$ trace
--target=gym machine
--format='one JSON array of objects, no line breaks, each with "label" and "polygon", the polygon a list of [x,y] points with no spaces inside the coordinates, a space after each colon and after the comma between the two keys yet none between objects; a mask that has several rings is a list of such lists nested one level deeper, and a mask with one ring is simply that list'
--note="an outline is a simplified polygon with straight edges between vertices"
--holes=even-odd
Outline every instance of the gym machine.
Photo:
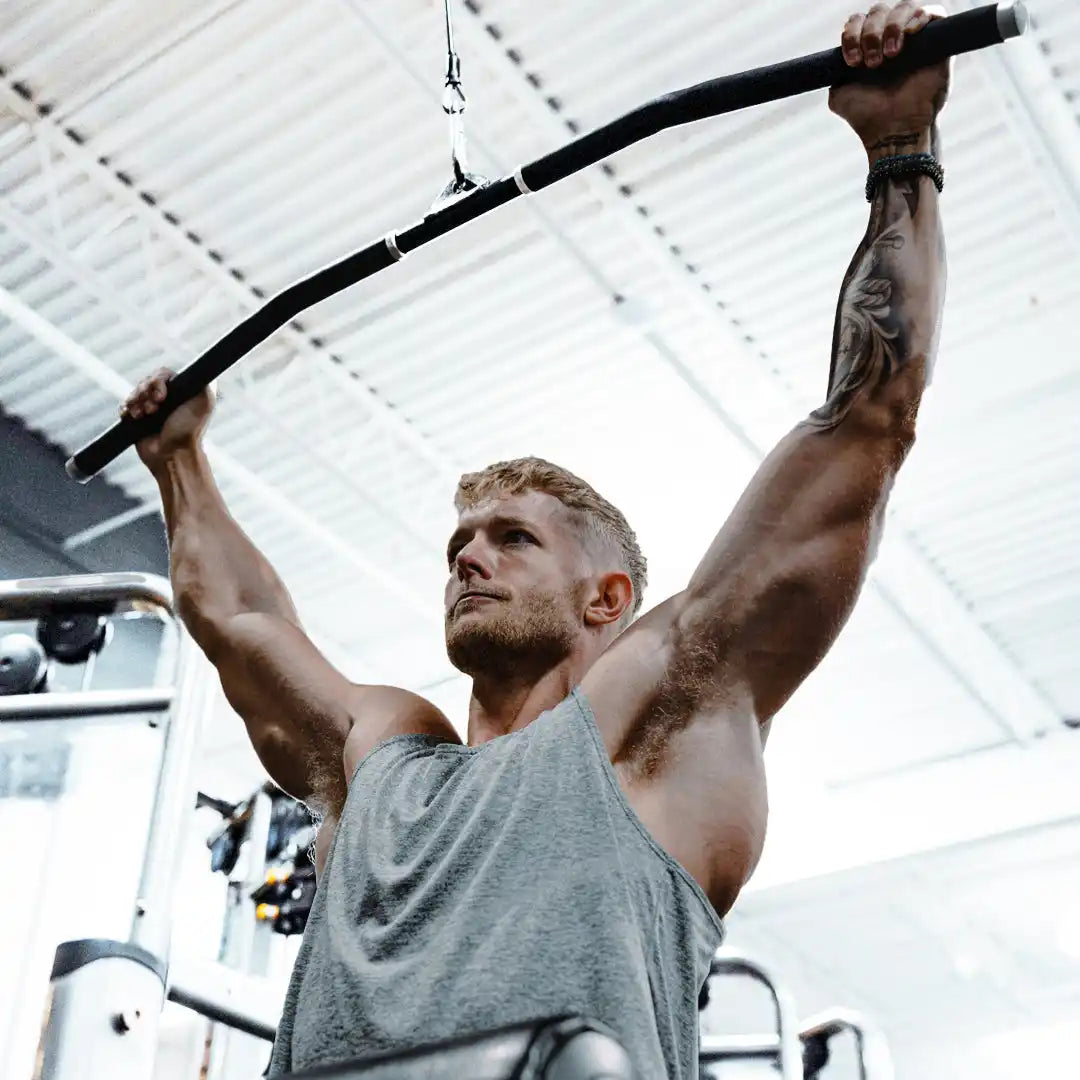
[{"label": "gym machine", "polygon": [[[218,956],[219,964],[236,975],[230,978],[237,987],[244,987],[245,1007],[252,1011],[261,997],[264,1006],[280,1006],[280,993],[273,994],[274,975],[285,975],[290,965],[283,938],[303,933],[315,891],[315,872],[309,855],[315,839],[315,825],[308,809],[268,782],[236,804],[198,792],[195,805],[212,809],[222,820],[206,841],[210,854],[210,869],[227,877],[227,896]],[[182,999],[170,992],[172,999],[218,1021],[211,1033],[205,1080],[230,1080],[237,1077],[257,1077],[264,1069],[269,1052],[258,1038],[273,1038],[274,1022],[259,1023],[257,1015],[240,1016],[232,1009],[233,1022],[221,1016],[220,979],[191,980]],[[208,1000],[204,991],[196,1000],[190,992],[200,983],[217,988],[219,1001]]]},{"label": "gym machine", "polygon": [[[222,818],[222,824],[206,842],[211,852],[211,872],[223,872],[229,879],[230,915],[238,930],[226,929],[226,937],[249,936],[251,921],[273,933],[287,937],[303,933],[315,894],[315,870],[312,856],[316,833],[315,820],[306,808],[268,781],[248,798],[234,805],[199,792],[196,806],[213,808]],[[249,853],[243,875],[233,876],[242,847]],[[247,955],[238,958],[231,966],[256,970]],[[254,909],[246,903],[254,900]]]},{"label": "gym machine", "polygon": [[784,1080],[819,1080],[830,1061],[834,1038],[850,1034],[853,1038],[856,1075],[852,1080],[893,1080],[894,1073],[891,1055],[883,1033],[870,1019],[855,1011],[836,1007],[797,1023],[794,1005],[785,989],[760,962],[729,948],[723,947],[715,954],[699,1006],[703,1009],[707,1003],[709,986],[715,978],[735,976],[746,977],[762,985],[770,996],[776,1029],[768,1034],[728,1035],[721,1036],[701,1034],[699,1060],[702,1077],[724,1077],[722,1068],[714,1072],[712,1067],[730,1063],[764,1062]]},{"label": "gym machine", "polygon": [[192,807],[191,767],[212,685],[208,667],[174,618],[169,583],[151,574],[111,573],[0,582],[0,755],[0,834],[19,845],[21,886],[16,904],[4,903],[5,962],[0,980],[0,1060],[11,1078],[144,1080],[152,1075],[158,1019],[165,993],[173,895],[188,815]]}]

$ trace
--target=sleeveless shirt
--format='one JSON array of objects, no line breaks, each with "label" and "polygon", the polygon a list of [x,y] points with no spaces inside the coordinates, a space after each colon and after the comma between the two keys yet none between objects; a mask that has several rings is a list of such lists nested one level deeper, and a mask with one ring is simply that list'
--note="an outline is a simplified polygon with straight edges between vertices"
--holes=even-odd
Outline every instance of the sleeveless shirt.
[{"label": "sleeveless shirt", "polygon": [[343,1061],[561,1013],[578,1012],[609,1025],[625,1043],[641,1080],[698,1080],[698,995],[725,930],[698,882],[653,839],[624,796],[585,694],[577,690],[523,729],[471,748],[420,734],[394,736],[376,745],[357,766],[318,887],[290,983],[268,1076]]}]

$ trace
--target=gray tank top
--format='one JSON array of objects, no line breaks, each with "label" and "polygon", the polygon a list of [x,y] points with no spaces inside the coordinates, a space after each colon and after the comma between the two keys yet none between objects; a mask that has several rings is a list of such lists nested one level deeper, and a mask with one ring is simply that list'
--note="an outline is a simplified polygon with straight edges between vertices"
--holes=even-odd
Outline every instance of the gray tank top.
[{"label": "gray tank top", "polygon": [[697,882],[653,840],[623,795],[588,703],[578,690],[525,728],[471,749],[426,735],[398,735],[375,746],[358,765],[319,885],[290,984],[268,1075],[337,1062],[555,1014],[577,1012],[608,1024],[624,1041],[642,1080],[698,1080],[698,996],[713,954],[723,939],[723,925]]}]

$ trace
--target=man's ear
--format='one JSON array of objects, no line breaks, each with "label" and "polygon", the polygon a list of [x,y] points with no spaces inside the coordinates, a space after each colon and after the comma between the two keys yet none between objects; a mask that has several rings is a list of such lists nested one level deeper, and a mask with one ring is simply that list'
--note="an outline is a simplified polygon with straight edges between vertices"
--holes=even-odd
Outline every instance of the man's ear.
[{"label": "man's ear", "polygon": [[621,571],[606,574],[597,579],[594,592],[584,611],[585,626],[598,627],[619,622],[633,602],[633,586],[628,575]]}]

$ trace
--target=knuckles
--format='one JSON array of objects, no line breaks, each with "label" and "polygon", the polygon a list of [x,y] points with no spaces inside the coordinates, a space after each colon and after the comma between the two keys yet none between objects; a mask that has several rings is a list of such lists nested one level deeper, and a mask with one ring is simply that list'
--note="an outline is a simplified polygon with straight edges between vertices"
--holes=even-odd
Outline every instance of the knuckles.
[{"label": "knuckles", "polygon": [[172,371],[163,368],[138,382],[124,401],[120,410],[121,414],[136,418],[142,415],[155,412],[167,394],[167,383],[174,376]]},{"label": "knuckles", "polygon": [[888,57],[894,56],[901,50],[906,33],[919,31],[931,18],[946,14],[938,5],[920,5],[911,0],[904,0],[900,3],[890,4],[881,2],[873,4],[866,13],[852,13],[845,22],[841,35],[841,47],[848,63],[855,66],[864,59],[869,66],[876,66],[881,62],[883,53]]}]

